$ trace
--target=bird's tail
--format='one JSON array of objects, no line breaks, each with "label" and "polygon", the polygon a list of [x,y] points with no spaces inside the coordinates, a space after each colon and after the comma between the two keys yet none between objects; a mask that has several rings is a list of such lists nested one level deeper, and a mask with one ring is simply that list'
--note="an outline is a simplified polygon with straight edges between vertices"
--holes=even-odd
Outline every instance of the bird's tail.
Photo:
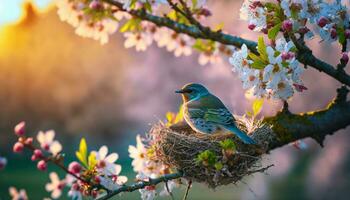
[{"label": "bird's tail", "polygon": [[225,128],[233,133],[238,137],[246,144],[256,144],[256,142],[245,133],[239,129],[237,128],[235,124],[231,124],[233,125],[225,126]]}]

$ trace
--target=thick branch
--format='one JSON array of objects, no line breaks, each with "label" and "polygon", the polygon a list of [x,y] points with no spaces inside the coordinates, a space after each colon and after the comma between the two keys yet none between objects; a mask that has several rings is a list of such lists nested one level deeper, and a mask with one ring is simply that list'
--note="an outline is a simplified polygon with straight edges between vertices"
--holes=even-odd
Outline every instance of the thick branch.
[{"label": "thick branch", "polygon": [[323,145],[324,140],[327,135],[332,135],[333,133],[350,125],[350,102],[346,100],[347,90],[344,86],[338,90],[338,95],[325,109],[313,112],[302,113],[298,114],[293,114],[289,112],[283,111],[279,112],[276,116],[270,117],[265,119],[264,122],[272,126],[273,133],[274,133],[273,137],[269,139],[268,144],[268,149],[271,150],[280,147],[297,140],[305,138],[310,137],[314,139],[321,145]]},{"label": "thick branch", "polygon": [[[207,27],[195,25],[188,25],[177,22],[165,17],[161,17],[147,13],[144,9],[136,10],[130,10],[126,11],[123,7],[123,4],[120,3],[113,0],[102,0],[108,3],[116,6],[120,9],[129,13],[134,16],[153,23],[158,26],[162,26],[167,27],[173,30],[178,33],[186,34],[194,38],[208,39],[214,41],[227,45],[232,45],[239,48],[244,44],[249,48],[251,52],[257,53],[256,46],[257,46],[256,42],[239,37],[228,34],[223,33],[220,31],[214,31]],[[350,76],[343,71],[336,70],[332,65],[321,60],[315,57],[310,49],[306,47],[302,48],[298,48],[299,50],[297,57],[300,62],[304,64],[312,67],[318,70],[327,74],[342,83],[350,87]]]},{"label": "thick branch", "polygon": [[166,182],[171,180],[180,178],[184,175],[183,174],[182,172],[176,172],[178,173],[168,174],[167,174],[158,178],[153,179],[149,179],[149,181],[141,181],[131,185],[125,185],[116,190],[115,190],[112,192],[107,194],[107,195],[100,198],[97,200],[105,200],[109,199],[114,196],[120,193],[125,192],[132,192],[141,189],[145,188],[147,186],[154,186],[162,182]]}]

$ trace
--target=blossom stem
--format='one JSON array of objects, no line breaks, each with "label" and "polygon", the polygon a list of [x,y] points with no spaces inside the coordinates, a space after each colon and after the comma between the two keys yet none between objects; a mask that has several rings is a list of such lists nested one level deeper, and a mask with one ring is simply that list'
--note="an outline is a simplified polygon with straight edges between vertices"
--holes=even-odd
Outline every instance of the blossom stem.
[{"label": "blossom stem", "polygon": [[175,172],[177,173],[167,174],[162,176],[154,179],[150,179],[147,181],[142,181],[135,183],[131,185],[125,185],[117,189],[98,199],[99,200],[105,200],[109,199],[114,196],[122,192],[133,192],[133,191],[145,188],[147,186],[153,186],[163,182],[166,182],[170,180],[177,179],[183,177],[183,173],[181,172]]}]

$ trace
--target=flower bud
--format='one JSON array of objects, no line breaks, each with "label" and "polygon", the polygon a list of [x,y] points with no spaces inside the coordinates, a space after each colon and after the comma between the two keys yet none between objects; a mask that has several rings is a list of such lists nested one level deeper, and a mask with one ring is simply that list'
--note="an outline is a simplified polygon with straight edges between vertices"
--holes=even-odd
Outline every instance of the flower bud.
[{"label": "flower bud", "polygon": [[337,32],[335,28],[331,28],[330,32],[332,40],[333,38],[334,40],[337,36]]},{"label": "flower bud", "polygon": [[43,160],[39,161],[37,164],[37,168],[42,171],[45,171],[47,168],[47,163]]},{"label": "flower bud", "polygon": [[23,136],[25,133],[25,122],[23,121],[19,123],[15,126],[14,131],[17,136]]},{"label": "flower bud", "polygon": [[91,196],[94,198],[96,198],[98,194],[97,190],[92,190],[91,192]]},{"label": "flower bud", "polygon": [[98,185],[101,181],[101,178],[99,176],[95,176],[94,178],[94,182],[98,183]]},{"label": "flower bud", "polygon": [[342,63],[347,64],[349,60],[349,57],[347,53],[345,51],[342,55],[341,60]]},{"label": "flower bud", "polygon": [[34,155],[38,158],[43,158],[44,157],[42,151],[39,149],[35,149],[33,153],[34,153]]},{"label": "flower bud", "polygon": [[299,33],[304,34],[308,33],[310,30],[308,27],[304,26],[304,27],[299,28]]},{"label": "flower bud", "polygon": [[89,4],[89,8],[95,10],[102,10],[103,8],[103,3],[102,3],[98,0],[94,0],[90,2],[92,3]]},{"label": "flower bud", "polygon": [[293,22],[290,20],[284,20],[282,24],[282,28],[283,30],[288,32],[292,31],[293,27]]},{"label": "flower bud", "polygon": [[34,161],[38,160],[39,158],[35,155],[34,154],[31,156],[31,160]]},{"label": "flower bud", "polygon": [[248,27],[250,30],[254,30],[256,26],[255,24],[249,24]]},{"label": "flower bud", "polygon": [[34,138],[30,137],[28,138],[23,142],[27,145],[32,145],[33,141],[33,139]]},{"label": "flower bud", "polygon": [[16,142],[13,147],[13,151],[16,153],[21,153],[23,151],[24,147],[24,145],[22,143],[18,142]]},{"label": "flower bud", "polygon": [[73,190],[78,191],[80,188],[79,184],[75,183],[73,183],[71,187],[72,189]]},{"label": "flower bud", "polygon": [[207,17],[211,16],[212,14],[210,10],[205,8],[202,8],[199,13],[199,14],[204,16]]},{"label": "flower bud", "polygon": [[350,29],[346,29],[348,30],[345,30],[345,37],[348,39],[350,39]]},{"label": "flower bud", "polygon": [[328,25],[328,19],[327,18],[322,16],[318,21],[317,23],[320,27],[324,27],[327,23]]},{"label": "flower bud", "polygon": [[80,173],[81,169],[82,169],[81,165],[77,162],[73,161],[75,162],[71,162],[68,167],[69,172],[74,173],[72,174],[76,174]]}]

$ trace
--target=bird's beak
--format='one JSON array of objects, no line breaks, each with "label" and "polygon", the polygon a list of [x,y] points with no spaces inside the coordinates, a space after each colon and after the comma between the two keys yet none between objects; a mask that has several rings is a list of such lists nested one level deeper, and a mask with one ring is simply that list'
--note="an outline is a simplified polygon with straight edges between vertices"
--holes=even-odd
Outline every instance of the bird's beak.
[{"label": "bird's beak", "polygon": [[176,90],[175,93],[185,93],[185,91],[181,89],[182,90]]}]

